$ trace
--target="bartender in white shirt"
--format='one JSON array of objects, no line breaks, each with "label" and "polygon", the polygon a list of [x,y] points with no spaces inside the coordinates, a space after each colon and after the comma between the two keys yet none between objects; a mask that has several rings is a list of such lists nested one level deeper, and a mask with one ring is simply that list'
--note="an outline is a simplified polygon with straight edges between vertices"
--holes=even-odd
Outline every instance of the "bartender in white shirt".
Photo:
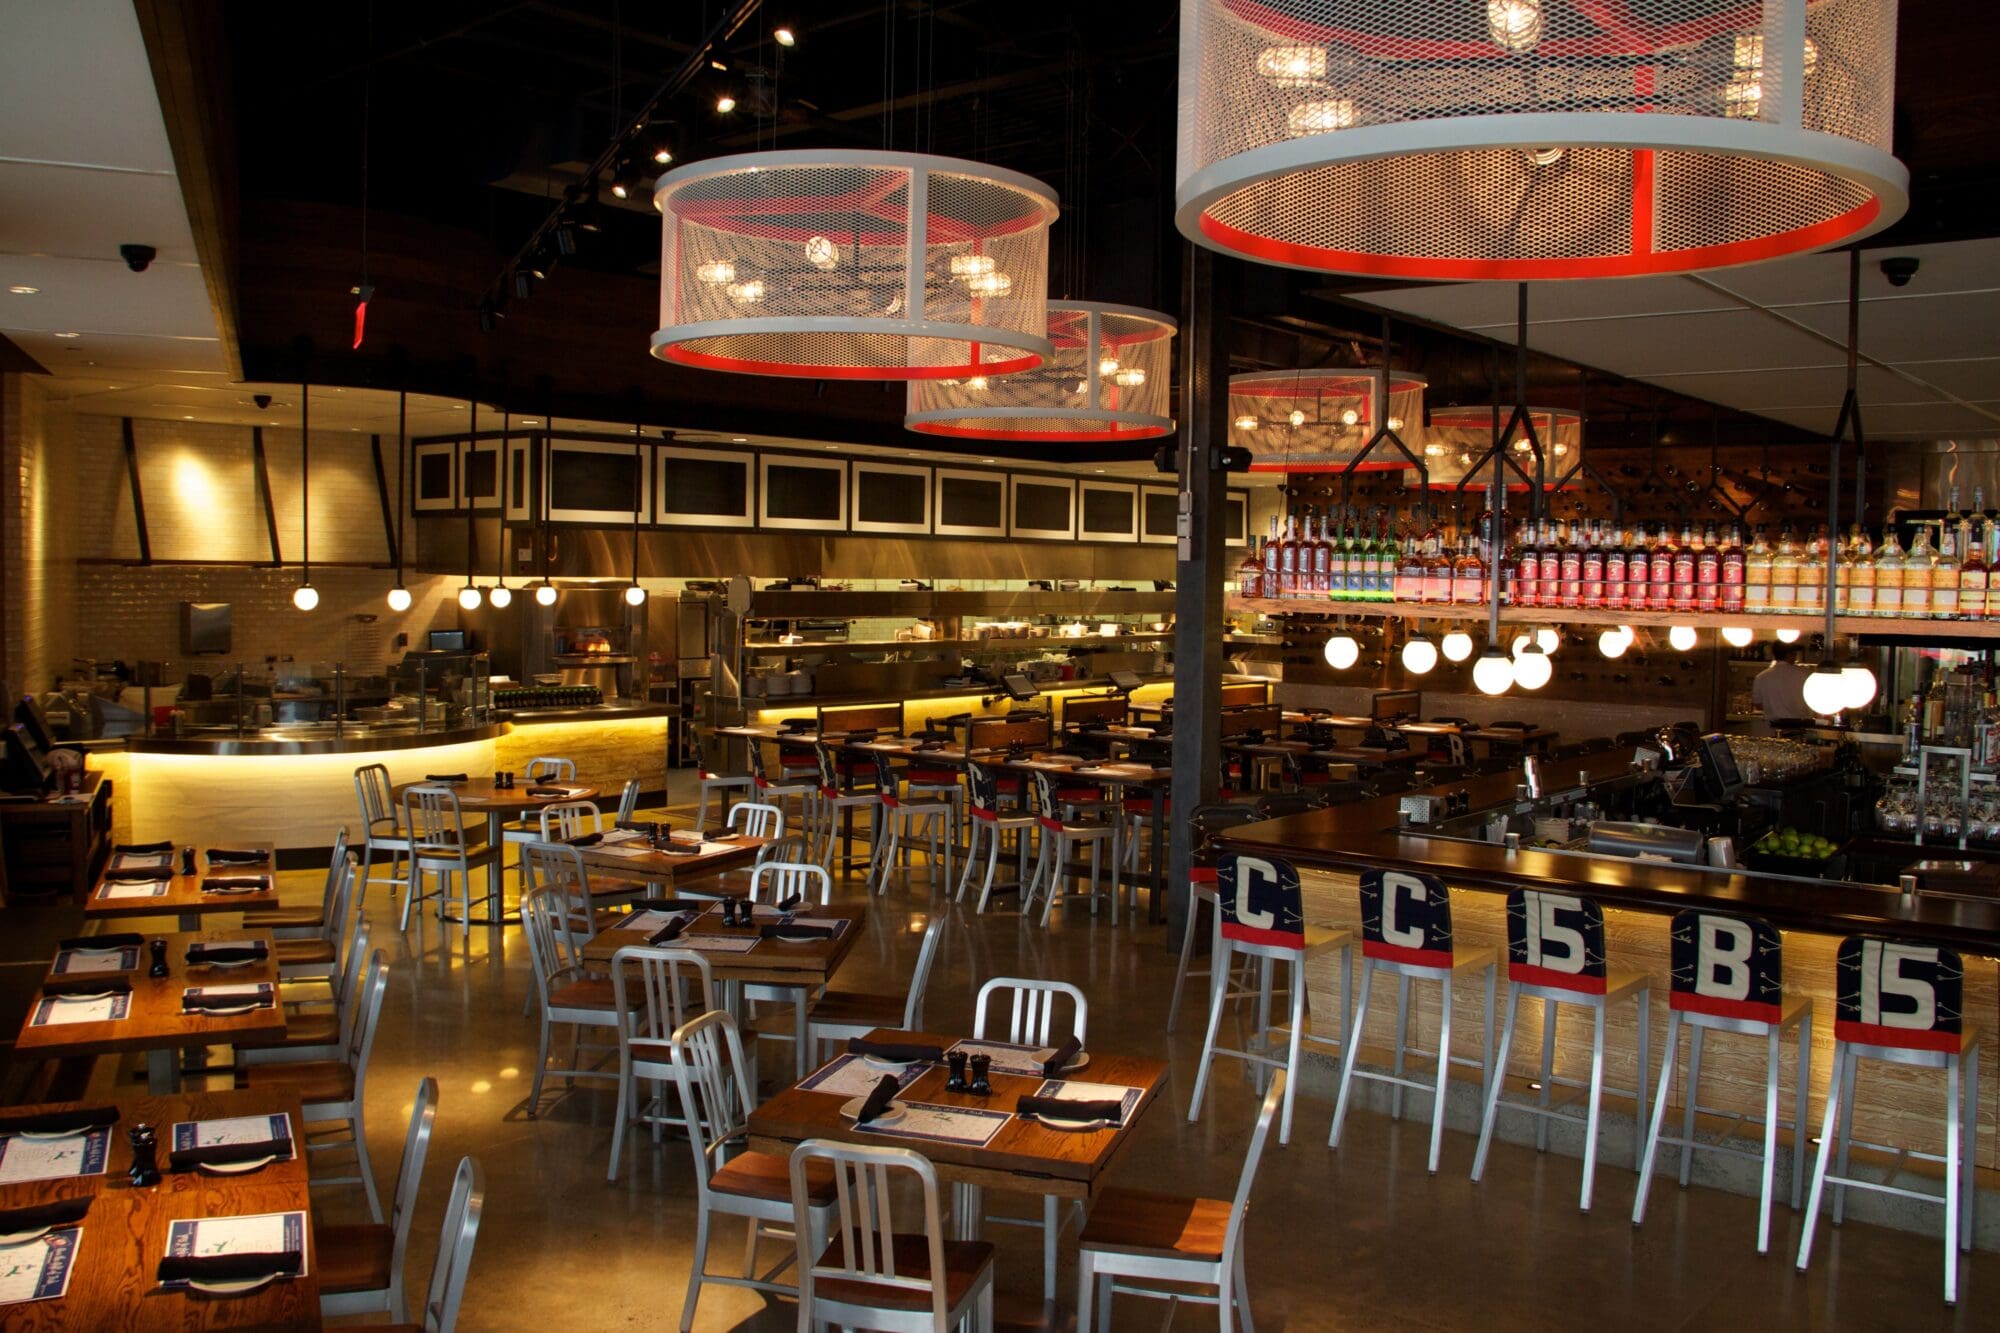
[{"label": "bartender in white shirt", "polygon": [[1796,644],[1781,643],[1773,644],[1771,664],[1755,678],[1752,691],[1753,699],[1763,716],[1767,732],[1772,723],[1784,721],[1811,721],[1814,715],[1804,699],[1804,684],[1812,673],[1795,661],[1797,650]]}]

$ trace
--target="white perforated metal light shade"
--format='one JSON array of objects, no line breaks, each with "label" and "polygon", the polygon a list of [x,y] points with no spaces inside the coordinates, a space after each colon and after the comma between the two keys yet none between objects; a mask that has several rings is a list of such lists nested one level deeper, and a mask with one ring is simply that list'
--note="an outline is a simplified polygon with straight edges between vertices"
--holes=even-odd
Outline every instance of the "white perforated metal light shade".
[{"label": "white perforated metal light shade", "polygon": [[1183,0],[1176,208],[1179,229],[1192,240],[1244,257],[1300,268],[1423,280],[1524,280],[1657,274],[1725,267],[1849,243],[1892,224],[1907,208],[1908,172],[1891,154],[1897,8],[1894,0]]},{"label": "white perforated metal light shade", "polygon": [[[1413,452],[1421,452],[1424,378],[1399,372],[1386,375],[1381,370],[1319,369],[1251,372],[1230,377],[1231,444],[1250,451],[1252,471],[1345,471],[1385,422]],[[1412,467],[1411,460],[1389,440],[1378,443],[1355,470],[1381,471]]]},{"label": "white perforated metal light shade", "polygon": [[[1432,409],[1422,447],[1430,485],[1455,487],[1472,472],[1466,489],[1486,489],[1491,485],[1493,460],[1486,452],[1496,443],[1496,431],[1505,431],[1515,410],[1510,406],[1480,405]],[[1584,453],[1582,419],[1575,411],[1530,407],[1525,410],[1543,452],[1541,477],[1544,489],[1557,489],[1566,479],[1574,484]],[[1533,448],[1525,433],[1517,428],[1508,441],[1513,465],[1502,470],[1509,490],[1524,491],[1530,486],[1523,478],[1537,475]],[[1418,486],[1418,476],[1413,470],[1406,479],[1407,486]]]},{"label": "white perforated metal light shade", "polygon": [[670,362],[719,370],[831,379],[915,379],[1002,375],[1033,368],[1048,358],[1046,288],[1049,227],[1058,213],[1054,193],[1033,178],[970,162],[925,155],[840,150],[769,152],[705,160],[658,177],[654,200],[663,217],[660,326],[651,339],[652,354]]},{"label": "white perforated metal light shade", "polygon": [[1051,300],[1046,330],[1053,354],[1038,367],[1009,375],[915,380],[908,387],[906,429],[933,435],[1011,441],[1077,442],[1155,438],[1173,433],[1170,354],[1177,323],[1165,314],[1131,307]]}]

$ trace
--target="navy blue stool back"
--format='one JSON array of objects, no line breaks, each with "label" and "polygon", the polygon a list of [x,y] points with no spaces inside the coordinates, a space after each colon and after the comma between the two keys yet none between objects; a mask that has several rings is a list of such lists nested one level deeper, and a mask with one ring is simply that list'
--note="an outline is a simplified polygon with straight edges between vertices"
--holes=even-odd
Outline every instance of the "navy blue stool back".
[{"label": "navy blue stool back", "polygon": [[1359,891],[1362,921],[1363,953],[1366,957],[1422,966],[1449,968],[1453,965],[1452,925],[1449,897],[1444,881],[1430,874],[1401,870],[1372,869],[1361,875]]}]

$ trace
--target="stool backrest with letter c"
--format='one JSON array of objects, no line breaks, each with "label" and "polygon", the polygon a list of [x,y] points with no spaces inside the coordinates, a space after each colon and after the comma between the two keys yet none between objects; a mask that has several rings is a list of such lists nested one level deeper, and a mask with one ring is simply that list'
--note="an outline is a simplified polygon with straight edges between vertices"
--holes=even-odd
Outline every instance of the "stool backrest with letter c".
[{"label": "stool backrest with letter c", "polygon": [[1216,865],[1222,936],[1230,940],[1246,944],[1280,948],[1303,948],[1305,935],[1301,881],[1295,867],[1284,860],[1232,853],[1222,856]]},{"label": "stool backrest with letter c", "polygon": [[1516,888],[1507,896],[1508,980],[1530,986],[1550,987],[1596,995],[1605,994],[1607,977],[1604,916],[1597,902],[1577,895]]},{"label": "stool backrest with letter c", "polygon": [[1767,1023],[1779,1023],[1782,1013],[1782,939],[1777,929],[1762,919],[1689,909],[1675,914],[1670,931],[1670,1007],[1677,1011]]},{"label": "stool backrest with letter c", "polygon": [[1448,890],[1441,879],[1421,872],[1377,869],[1364,872],[1359,880],[1364,956],[1420,966],[1450,968],[1453,962],[1451,913]]},{"label": "stool backrest with letter c", "polygon": [[966,768],[970,811],[974,817],[991,819],[997,813],[999,805],[998,783],[993,772],[983,764],[968,762]]},{"label": "stool backrest with letter c", "polygon": [[841,795],[837,764],[832,748],[824,742],[816,742],[813,751],[821,793],[828,798],[837,798]]},{"label": "stool backrest with letter c", "polygon": [[1962,1050],[1963,964],[1960,955],[1945,947],[1857,934],[1841,941],[1836,960],[1837,1005],[1835,1035],[1839,1040],[1870,1045],[1947,1052]]}]

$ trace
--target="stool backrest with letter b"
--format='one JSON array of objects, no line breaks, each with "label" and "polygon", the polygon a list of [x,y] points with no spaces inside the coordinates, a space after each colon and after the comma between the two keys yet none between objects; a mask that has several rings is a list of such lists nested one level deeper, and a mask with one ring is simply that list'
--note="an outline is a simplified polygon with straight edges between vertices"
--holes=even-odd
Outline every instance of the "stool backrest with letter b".
[{"label": "stool backrest with letter b", "polygon": [[1516,888],[1507,897],[1508,979],[1527,986],[1550,987],[1596,995],[1605,994],[1607,982],[1604,916],[1601,907],[1594,901],[1576,895]]},{"label": "stool backrest with letter b", "polygon": [[1364,957],[1421,966],[1449,968],[1453,962],[1452,929],[1449,896],[1443,881],[1432,875],[1408,870],[1374,870],[1364,872],[1359,881]]},{"label": "stool backrest with letter b", "polygon": [[1763,1023],[1779,1023],[1783,1009],[1782,940],[1777,928],[1758,918],[1685,909],[1673,917],[1670,935],[1670,1007],[1676,1011]]},{"label": "stool backrest with letter b", "polygon": [[1287,861],[1239,854],[1225,854],[1216,865],[1221,922],[1222,936],[1237,943],[1277,948],[1303,949],[1305,935],[1301,881],[1295,868]]},{"label": "stool backrest with letter b", "polygon": [[1849,936],[1840,943],[1836,963],[1837,1005],[1835,1037],[1848,1043],[1955,1053],[1962,1048],[1963,962],[1957,953],[1949,948],[1870,936]]}]

